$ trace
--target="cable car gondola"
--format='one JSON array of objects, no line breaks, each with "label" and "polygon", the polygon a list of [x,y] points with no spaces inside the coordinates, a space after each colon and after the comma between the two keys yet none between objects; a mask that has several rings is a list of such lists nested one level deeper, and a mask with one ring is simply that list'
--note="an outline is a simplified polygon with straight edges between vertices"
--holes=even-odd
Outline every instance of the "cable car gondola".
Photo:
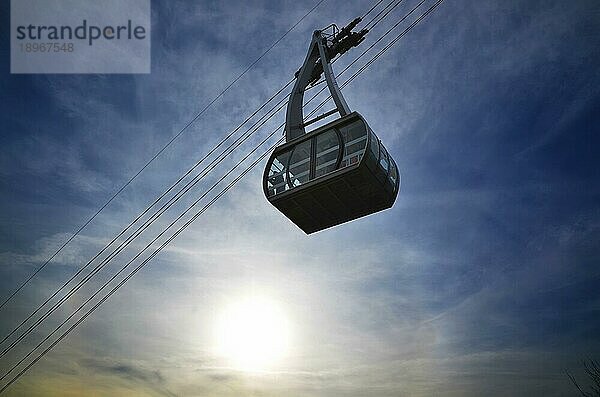
[{"label": "cable car gondola", "polygon": [[[350,32],[361,19],[357,18],[346,27],[328,37],[323,31],[315,30],[304,65],[296,74],[296,81],[288,103],[285,128],[286,142],[275,149],[266,165],[263,177],[263,188],[267,200],[307,234],[315,232],[390,208],[394,203],[400,187],[400,176],[396,163],[362,116],[356,112],[351,112],[339,89],[332,70],[330,60],[361,42],[368,31]],[[308,85],[317,82],[323,72],[329,89],[337,108],[305,123],[303,116],[303,94]],[[334,113],[338,113],[341,117],[306,134],[305,127]]]}]

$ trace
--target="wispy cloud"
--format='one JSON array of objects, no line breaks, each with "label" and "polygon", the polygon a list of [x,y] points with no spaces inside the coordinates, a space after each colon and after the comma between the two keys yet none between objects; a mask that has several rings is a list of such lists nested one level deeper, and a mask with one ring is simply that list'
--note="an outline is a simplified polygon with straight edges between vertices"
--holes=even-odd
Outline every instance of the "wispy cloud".
[{"label": "wispy cloud", "polygon": [[[598,35],[593,2],[446,2],[345,91],[350,105],[363,114],[394,156],[403,174],[403,188],[394,209],[307,237],[265,201],[260,187],[262,169],[254,170],[88,319],[14,389],[15,395],[88,394],[104,395],[425,396],[567,395],[572,387],[561,373],[582,354],[599,351],[597,314],[598,209],[593,157],[586,154],[598,143],[584,128],[600,96],[594,74],[598,58],[592,39]],[[30,76],[26,82],[6,75],[0,79],[10,95],[0,106],[7,132],[0,158],[2,218],[0,264],[2,290],[7,291],[30,270],[44,261],[98,207],[182,126],[309,8],[314,2],[193,3],[176,1],[153,5],[153,73],[148,76]],[[363,12],[367,3],[327,1],[198,121],[40,275],[42,281],[16,312],[25,312],[30,302],[46,296],[77,266],[85,263],[164,189],[291,76],[303,59],[311,30],[335,22],[342,25]],[[214,320],[226,304],[254,293],[265,294],[283,305],[293,325],[292,349],[280,367],[252,375],[235,369],[214,350]],[[111,265],[118,269],[215,180],[209,177]],[[6,330],[21,318],[3,316],[1,326]],[[391,18],[369,34],[373,39],[391,25]],[[263,136],[282,121],[283,113],[262,132]],[[61,314],[76,308],[77,298]],[[335,64],[336,71],[354,55]]]}]

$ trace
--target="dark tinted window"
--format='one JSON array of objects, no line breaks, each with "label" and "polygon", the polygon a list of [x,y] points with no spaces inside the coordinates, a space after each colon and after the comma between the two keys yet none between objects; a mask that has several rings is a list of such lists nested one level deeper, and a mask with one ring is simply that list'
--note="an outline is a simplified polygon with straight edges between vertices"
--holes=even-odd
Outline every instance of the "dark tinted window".
[{"label": "dark tinted window", "polygon": [[340,128],[341,135],[344,142],[344,151],[342,161],[340,167],[343,167],[358,163],[364,154],[367,141],[367,131],[366,126],[362,120],[358,120]]},{"label": "dark tinted window", "polygon": [[267,180],[267,187],[268,195],[271,196],[282,192],[289,189],[286,179],[286,166],[290,155],[290,151],[281,154],[276,157],[271,164]]},{"label": "dark tinted window", "polygon": [[316,136],[316,158],[315,177],[319,177],[335,170],[339,152],[339,141],[338,136],[334,130],[330,130]]},{"label": "dark tinted window", "polygon": [[397,167],[394,161],[392,159],[391,161],[391,165],[390,172],[389,176],[390,180],[395,187],[396,183],[396,182],[398,178],[398,172]]},{"label": "dark tinted window", "polygon": [[379,141],[376,135],[371,131],[370,132],[370,149],[373,154],[376,161],[378,160],[379,156]]},{"label": "dark tinted window", "polygon": [[295,146],[292,152],[291,158],[288,171],[290,184],[291,183],[292,187],[298,186],[308,181],[310,174],[310,162],[311,140],[307,140]]},{"label": "dark tinted window", "polygon": [[380,157],[380,166],[382,167],[386,174],[387,174],[389,166],[388,154],[384,146],[382,144],[380,147],[381,152]]}]

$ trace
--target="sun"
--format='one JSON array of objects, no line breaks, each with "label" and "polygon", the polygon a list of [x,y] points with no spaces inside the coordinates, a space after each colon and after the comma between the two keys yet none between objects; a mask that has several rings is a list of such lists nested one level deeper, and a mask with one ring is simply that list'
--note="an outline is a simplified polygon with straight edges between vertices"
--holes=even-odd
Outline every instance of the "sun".
[{"label": "sun", "polygon": [[290,339],[290,329],[287,317],[276,301],[266,298],[253,296],[230,305],[225,309],[218,320],[216,331],[218,352],[228,360],[228,364],[239,370],[253,372],[269,370],[280,364],[288,351]]}]

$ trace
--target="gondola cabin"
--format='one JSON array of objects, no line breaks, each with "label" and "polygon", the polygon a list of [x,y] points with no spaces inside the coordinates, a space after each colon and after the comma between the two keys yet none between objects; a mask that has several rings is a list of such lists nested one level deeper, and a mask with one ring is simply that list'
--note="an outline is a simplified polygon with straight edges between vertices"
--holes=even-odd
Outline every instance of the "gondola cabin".
[{"label": "gondola cabin", "polygon": [[[356,33],[351,31],[361,20],[357,18],[340,31],[332,24],[333,33],[328,35],[322,30],[315,31],[304,64],[296,74],[296,81],[287,106],[285,129],[286,142],[275,149],[266,165],[263,177],[263,187],[267,200],[307,234],[312,233],[390,208],[394,203],[400,187],[400,176],[396,163],[359,113],[351,112],[337,84],[331,66],[331,60],[361,42],[367,30]],[[303,113],[303,97],[308,85],[317,83],[323,73],[336,108],[310,120],[305,120]],[[305,131],[306,126],[336,113],[340,114],[339,118],[310,132]]]},{"label": "gondola cabin", "polygon": [[400,175],[395,162],[362,117],[358,113],[354,112],[346,116],[282,145],[275,149],[268,162],[265,170],[263,187],[267,199],[287,217],[307,234],[315,232],[353,220],[391,207],[396,199],[400,184]]}]

